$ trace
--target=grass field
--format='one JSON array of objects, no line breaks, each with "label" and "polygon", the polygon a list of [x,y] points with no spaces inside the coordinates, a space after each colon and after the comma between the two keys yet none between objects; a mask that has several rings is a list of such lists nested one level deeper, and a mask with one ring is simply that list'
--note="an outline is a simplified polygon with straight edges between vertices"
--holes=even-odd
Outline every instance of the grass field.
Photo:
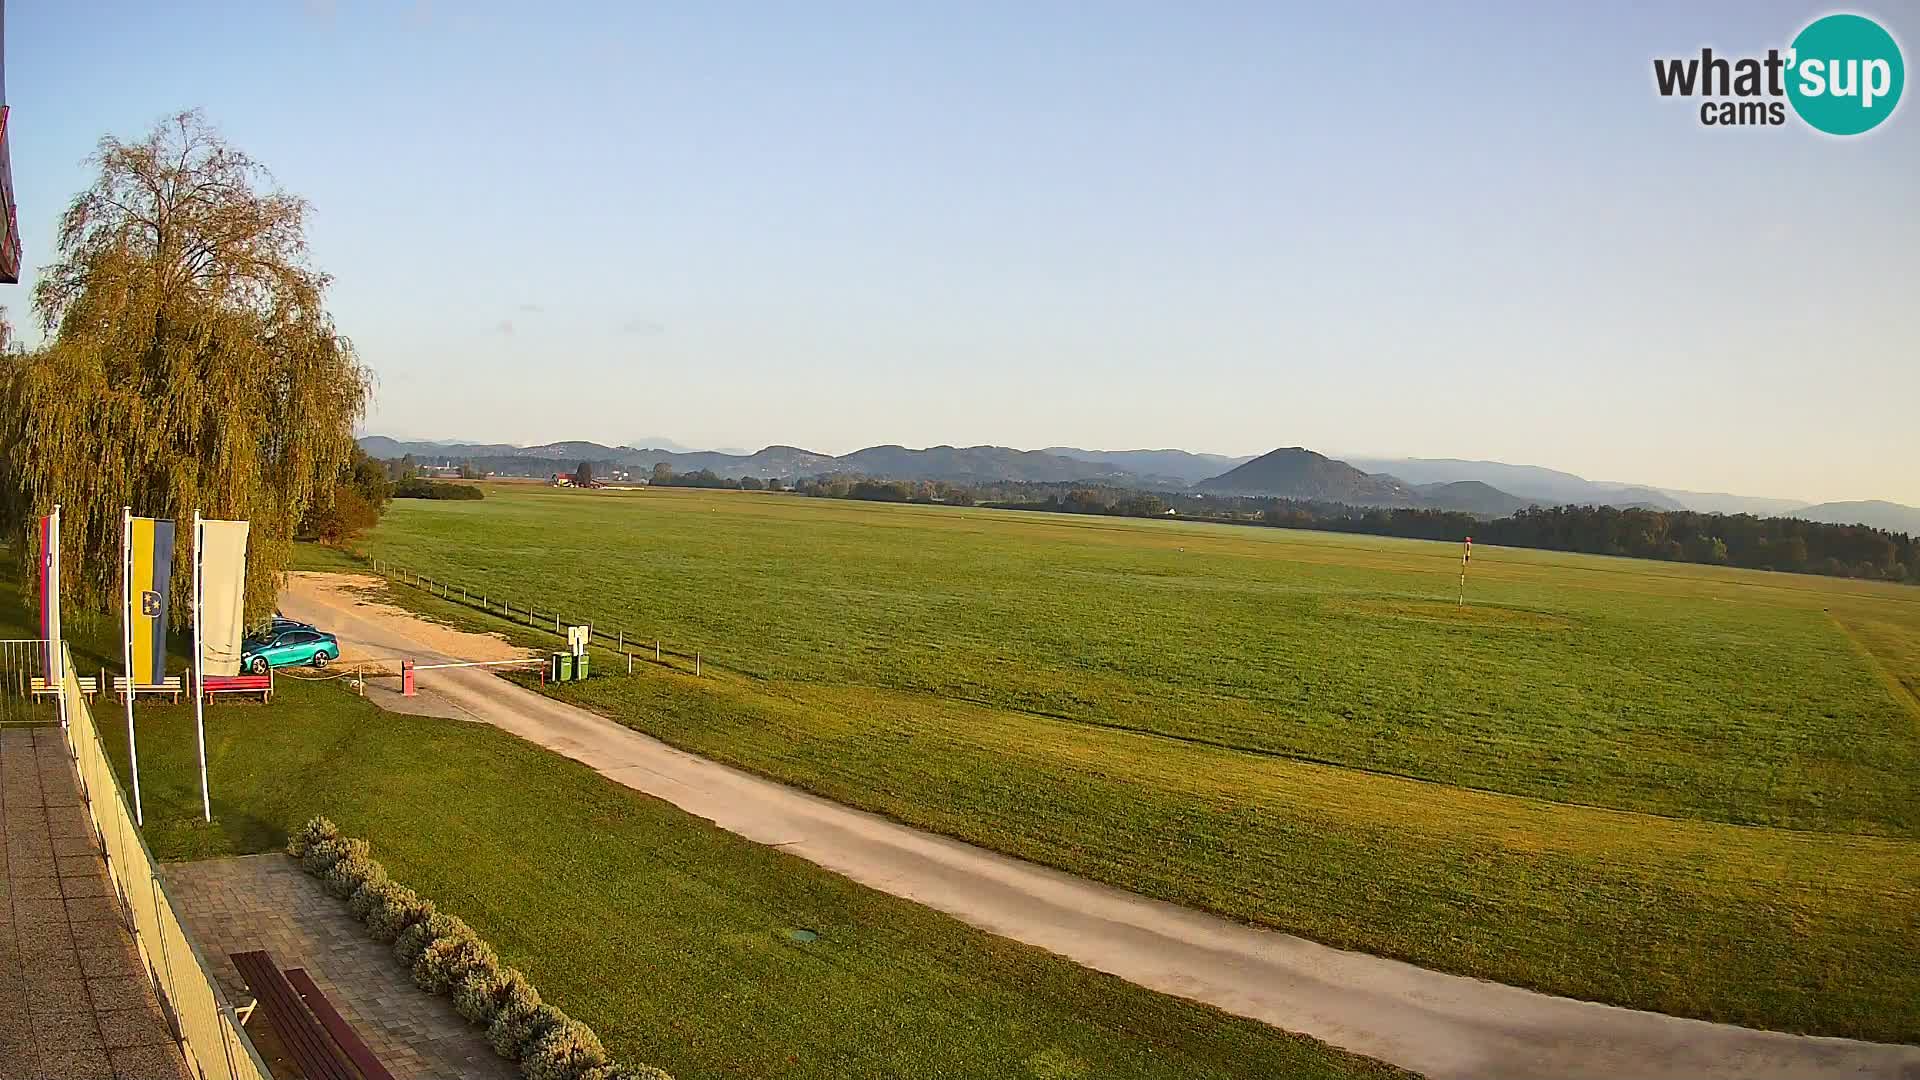
[{"label": "grass field", "polygon": [[[501,596],[702,652],[711,662],[702,680],[656,669],[557,692],[676,744],[955,836],[1167,899],[1430,966],[1614,1003],[1782,1029],[1909,1041],[1920,1034],[1920,589],[1510,549],[1477,551],[1465,610],[1454,606],[1458,552],[1450,546],[1312,533],[681,490],[618,494],[500,488],[480,503],[397,502],[372,540],[379,556]],[[402,588],[407,603],[453,619],[479,617]]]},{"label": "grass field", "polygon": [[[191,707],[141,704],[138,715],[146,840],[161,859],[196,858],[279,849],[289,830],[316,812],[334,816],[348,832],[369,838],[390,872],[469,921],[553,1001],[594,1026],[617,1054],[666,1066],[682,1080],[729,1077],[893,1080],[913,1076],[990,1076],[1047,1080],[1271,1076],[1386,1079],[1407,1074],[1250,1021],[1139,988],[858,885],[792,856],[745,841],[527,742],[482,725],[382,713],[335,685],[283,680],[273,706],[224,702],[206,711],[214,824],[202,823]],[[124,780],[126,761],[122,714],[110,703],[96,707],[100,728]],[[110,650],[95,627],[75,634],[83,667],[94,668]],[[803,927],[820,936],[802,945],[785,933]]]}]

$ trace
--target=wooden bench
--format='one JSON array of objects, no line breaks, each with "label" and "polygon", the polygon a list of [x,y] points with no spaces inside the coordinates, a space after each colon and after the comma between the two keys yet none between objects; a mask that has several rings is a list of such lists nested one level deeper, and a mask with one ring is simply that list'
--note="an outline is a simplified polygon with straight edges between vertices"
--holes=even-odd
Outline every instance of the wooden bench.
[{"label": "wooden bench", "polygon": [[230,954],[230,958],[256,999],[242,1011],[242,1023],[250,1018],[256,1007],[264,1004],[268,1022],[289,1056],[309,1080],[363,1080],[342,1055],[332,1037],[309,1010],[300,994],[264,950]]},{"label": "wooden bench", "polygon": [[[60,686],[49,684],[44,677],[34,677],[31,682],[31,694],[37,697],[49,697],[59,695]],[[76,676],[76,681],[83,696],[90,699],[97,691],[98,681],[94,676]]]},{"label": "wooden bench", "polygon": [[392,1074],[385,1068],[358,1034],[317,987],[304,969],[294,968],[284,972],[288,981],[301,995],[305,1003],[341,1049],[366,1080],[394,1080]]},{"label": "wooden bench", "polygon": [[264,675],[245,674],[230,676],[205,676],[203,687],[207,701],[211,701],[216,695],[258,695],[263,704],[269,702],[273,691],[273,677],[271,671]]},{"label": "wooden bench", "polygon": [[[133,691],[136,697],[140,695],[169,695],[176,704],[179,700],[183,691],[183,679],[178,676],[170,676],[156,683],[133,685]],[[124,701],[128,692],[129,680],[124,676],[112,677],[113,692],[118,700]]]}]

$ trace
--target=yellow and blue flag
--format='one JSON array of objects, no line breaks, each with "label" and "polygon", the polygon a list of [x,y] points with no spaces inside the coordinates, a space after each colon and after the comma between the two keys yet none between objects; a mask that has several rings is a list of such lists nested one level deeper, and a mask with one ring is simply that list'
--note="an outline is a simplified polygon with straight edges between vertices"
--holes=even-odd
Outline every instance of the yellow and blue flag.
[{"label": "yellow and blue flag", "polygon": [[166,639],[176,526],[172,520],[132,517],[130,521],[127,545],[128,605],[126,613],[126,632],[131,643],[132,669],[128,674],[136,686],[158,683],[164,676],[167,652]]}]

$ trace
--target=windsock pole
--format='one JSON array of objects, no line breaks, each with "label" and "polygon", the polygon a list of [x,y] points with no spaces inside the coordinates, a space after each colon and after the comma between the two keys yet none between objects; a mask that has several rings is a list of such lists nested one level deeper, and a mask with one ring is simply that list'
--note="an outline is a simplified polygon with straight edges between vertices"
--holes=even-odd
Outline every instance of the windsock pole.
[{"label": "windsock pole", "polygon": [[1465,538],[1462,557],[1459,584],[1459,598],[1457,606],[1464,606],[1464,590],[1468,567],[1471,559],[1471,536]]}]

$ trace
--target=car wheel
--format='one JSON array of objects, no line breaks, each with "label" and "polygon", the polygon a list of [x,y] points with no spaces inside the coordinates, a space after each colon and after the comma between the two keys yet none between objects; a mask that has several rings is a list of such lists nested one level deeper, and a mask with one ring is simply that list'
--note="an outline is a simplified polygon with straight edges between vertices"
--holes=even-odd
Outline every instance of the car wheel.
[{"label": "car wheel", "polygon": [[252,673],[256,675],[264,675],[268,674],[270,667],[269,662],[263,657],[257,657],[252,661],[251,668]]},{"label": "car wheel", "polygon": [[316,652],[312,659],[312,666],[318,669],[324,669],[332,661],[332,656],[324,650]]}]

